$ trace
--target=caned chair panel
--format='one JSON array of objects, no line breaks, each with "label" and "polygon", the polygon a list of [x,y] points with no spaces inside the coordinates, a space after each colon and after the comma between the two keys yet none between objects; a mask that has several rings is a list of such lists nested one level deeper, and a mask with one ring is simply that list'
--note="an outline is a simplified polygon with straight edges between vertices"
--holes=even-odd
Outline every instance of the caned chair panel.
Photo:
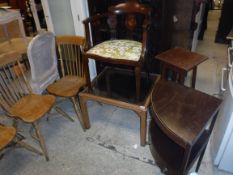
[{"label": "caned chair panel", "polygon": [[82,54],[82,47],[84,43],[85,39],[83,37],[77,36],[57,36],[56,38],[57,48],[58,50],[59,66],[62,78],[58,80],[54,83],[48,86],[47,91],[48,89],[48,92],[57,96],[70,98],[73,103],[77,116],[80,121],[83,127],[83,122],[79,105],[79,103],[77,103],[75,98],[81,89],[86,83],[84,75],[83,61]]},{"label": "caned chair panel", "polygon": [[40,94],[46,89],[48,85],[52,83],[57,79],[59,78],[57,67],[57,59],[55,45],[55,37],[53,33],[51,32],[42,32],[37,35],[37,36],[33,38],[29,44],[27,52],[29,62],[31,70],[31,77],[30,84],[32,88],[33,93]]},{"label": "caned chair panel", "polygon": [[43,152],[48,161],[48,157],[47,150],[45,146],[43,137],[41,134],[37,124],[37,121],[42,117],[50,110],[53,105],[55,101],[55,97],[51,95],[43,95],[45,96],[33,94],[31,88],[25,75],[25,71],[23,68],[23,62],[20,55],[14,52],[11,52],[6,54],[0,58],[0,102],[1,106],[6,112],[8,116],[13,117],[17,119],[20,119],[25,122],[32,124],[34,128]]}]

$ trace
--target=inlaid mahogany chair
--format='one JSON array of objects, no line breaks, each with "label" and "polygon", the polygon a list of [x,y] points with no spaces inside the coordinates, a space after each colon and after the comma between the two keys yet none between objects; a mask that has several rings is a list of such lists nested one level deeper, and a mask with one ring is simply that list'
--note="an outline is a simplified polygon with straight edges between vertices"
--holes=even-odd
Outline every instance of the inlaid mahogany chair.
[{"label": "inlaid mahogany chair", "polygon": [[76,97],[81,89],[83,87],[87,84],[86,83],[84,75],[84,71],[82,53],[82,47],[84,44],[85,40],[83,37],[77,36],[57,36],[56,38],[56,42],[58,50],[59,65],[61,72],[61,78],[52,84],[48,86],[47,91],[52,94],[61,97],[65,97],[71,99],[72,102],[74,106],[75,111],[80,122],[84,130],[82,117],[79,102],[76,101]]},{"label": "inlaid mahogany chair", "polygon": [[49,112],[55,102],[55,97],[51,95],[41,95],[33,94],[29,83],[25,75],[25,68],[24,64],[20,61],[20,57],[22,57],[15,52],[9,52],[0,56],[0,104],[1,106],[9,117],[13,117],[14,119],[18,119],[28,124],[31,124],[35,132],[35,138],[39,143],[46,160],[49,160],[49,158],[44,140],[38,125],[38,121],[48,112]]},{"label": "inlaid mahogany chair", "polygon": [[6,126],[0,123],[0,158],[3,153],[2,153],[6,147],[7,148],[10,144],[16,144],[23,147],[28,150],[41,155],[42,153],[30,145],[21,140],[25,138],[22,135],[18,134],[15,127],[10,126]]},{"label": "inlaid mahogany chair", "polygon": [[[151,9],[145,5],[134,2],[129,2],[123,3],[114,6],[109,7],[107,14],[98,14],[94,16],[90,17],[83,21],[85,28],[85,32],[87,41],[84,56],[86,71],[88,66],[88,59],[90,58],[98,61],[112,64],[117,65],[121,65],[133,67],[135,72],[136,92],[136,98],[139,99],[140,93],[140,78],[141,68],[143,64],[146,51],[147,51],[147,33],[149,26],[149,22]],[[91,85],[88,70],[86,73],[87,81],[89,88],[91,88]],[[106,39],[104,41],[98,40],[101,36]],[[92,37],[93,42],[90,41]]]}]

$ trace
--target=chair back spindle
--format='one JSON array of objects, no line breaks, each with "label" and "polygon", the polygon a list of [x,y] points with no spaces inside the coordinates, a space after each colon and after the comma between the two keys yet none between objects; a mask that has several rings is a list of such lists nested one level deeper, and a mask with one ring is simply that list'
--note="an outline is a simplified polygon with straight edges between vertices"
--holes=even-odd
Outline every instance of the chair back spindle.
[{"label": "chair back spindle", "polygon": [[62,76],[63,77],[67,75],[70,75],[82,77],[84,76],[82,52],[83,51],[84,39],[83,37],[75,36],[58,36],[56,39],[57,46],[58,50],[58,54],[59,60]]},{"label": "chair back spindle", "polygon": [[10,52],[0,57],[1,62],[0,65],[0,94],[1,92],[0,98],[0,102],[2,107],[6,110],[13,105],[20,99],[27,94],[30,94],[32,91],[30,86],[27,80],[25,75],[26,69],[25,65],[22,59],[21,60],[21,56],[14,52]]}]

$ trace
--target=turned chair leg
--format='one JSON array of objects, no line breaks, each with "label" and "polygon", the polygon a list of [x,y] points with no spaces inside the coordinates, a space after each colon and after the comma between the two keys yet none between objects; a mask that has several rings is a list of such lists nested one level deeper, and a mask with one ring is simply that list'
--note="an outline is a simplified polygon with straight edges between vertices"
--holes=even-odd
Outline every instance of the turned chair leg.
[{"label": "turned chair leg", "polygon": [[49,162],[49,158],[47,150],[43,136],[41,133],[41,132],[37,123],[38,122],[36,122],[32,123],[32,124],[35,130],[36,134],[37,137],[41,148],[43,152],[47,162],[48,160]]},{"label": "turned chair leg", "polygon": [[79,104],[79,102],[78,104],[75,98],[76,97],[71,97],[71,100],[74,106],[75,111],[77,115],[77,117],[79,120],[82,127],[83,131],[85,131],[84,123],[82,117],[81,110]]}]

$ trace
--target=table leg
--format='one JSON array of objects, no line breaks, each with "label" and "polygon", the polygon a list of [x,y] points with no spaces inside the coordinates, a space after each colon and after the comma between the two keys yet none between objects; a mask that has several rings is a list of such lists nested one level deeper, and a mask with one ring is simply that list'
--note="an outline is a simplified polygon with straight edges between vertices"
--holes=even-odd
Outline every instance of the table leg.
[{"label": "table leg", "polygon": [[183,85],[184,85],[184,81],[185,81],[186,74],[182,73],[179,73],[179,77],[178,82]]},{"label": "table leg", "polygon": [[178,73],[174,71],[172,71],[172,81],[176,82],[177,81]]},{"label": "table leg", "polygon": [[88,113],[87,104],[87,100],[82,95],[78,95],[80,96],[80,105],[83,118],[83,122],[85,129],[89,129],[90,127],[90,123]]},{"label": "table leg", "polygon": [[197,70],[197,66],[196,65],[193,69],[192,78],[192,83],[191,87],[194,89],[195,89],[196,77]]},{"label": "table leg", "polygon": [[143,111],[137,111],[135,112],[139,115],[140,119],[140,142],[141,146],[145,146],[146,144],[146,140],[147,124],[147,111],[145,110],[141,110]]},{"label": "table leg", "polygon": [[195,171],[197,173],[200,167],[200,165],[202,161],[205,151],[207,146],[206,145],[202,152],[199,158],[196,166]]},{"label": "table leg", "polygon": [[167,69],[168,69],[166,65],[167,64],[163,64],[162,69],[161,78],[167,80],[168,79],[167,76]]}]

